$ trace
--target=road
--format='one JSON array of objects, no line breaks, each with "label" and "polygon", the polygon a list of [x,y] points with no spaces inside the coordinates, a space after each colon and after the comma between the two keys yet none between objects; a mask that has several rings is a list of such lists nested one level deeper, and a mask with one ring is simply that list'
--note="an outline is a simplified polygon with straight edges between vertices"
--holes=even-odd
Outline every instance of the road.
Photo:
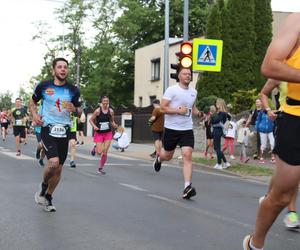
[{"label": "road", "polygon": [[[122,155],[115,155],[111,149],[106,168],[107,175],[96,175],[98,159],[89,154],[90,145],[77,146],[77,169],[70,169],[66,163],[61,181],[54,195],[53,203],[58,211],[54,213],[47,213],[39,206],[34,203],[33,195],[37,190],[43,171],[34,157],[35,151],[35,141],[31,137],[28,145],[22,145],[22,157],[15,156],[13,139],[11,135],[6,142],[0,142],[0,250],[67,250],[96,249],[111,250],[115,249],[168,250],[198,249],[203,250],[240,250],[244,235],[252,231],[258,204],[258,198],[266,192],[267,188],[265,184],[232,176],[199,170],[194,171],[193,183],[198,193],[193,200],[183,200],[181,196],[183,185],[181,166],[164,163],[160,173],[155,173],[152,168],[152,162]],[[300,233],[287,231],[284,227],[282,221],[284,214],[283,212],[272,228],[267,240],[266,249],[281,250],[300,250]]]}]

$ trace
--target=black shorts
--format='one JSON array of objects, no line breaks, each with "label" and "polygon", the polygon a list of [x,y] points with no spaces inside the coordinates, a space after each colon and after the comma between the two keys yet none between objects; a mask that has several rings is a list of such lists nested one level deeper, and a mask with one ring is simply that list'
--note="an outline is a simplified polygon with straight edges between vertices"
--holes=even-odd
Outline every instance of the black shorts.
[{"label": "black shorts", "polygon": [[154,141],[158,140],[162,140],[163,135],[163,131],[159,132],[152,131],[152,134]]},{"label": "black shorts", "polygon": [[45,153],[48,159],[56,157],[60,158],[59,159],[59,164],[63,165],[67,157],[69,140],[68,137],[64,138],[57,138],[49,135],[49,127],[42,127],[41,130],[41,137],[43,146],[45,150]]},{"label": "black shorts", "polygon": [[26,136],[25,130],[25,126],[13,126],[13,132],[14,136],[20,136],[21,138],[25,138]]},{"label": "black shorts", "polygon": [[163,145],[165,150],[167,151],[171,151],[175,150],[176,146],[178,145],[181,147],[185,147],[185,146],[189,147],[194,148],[194,135],[193,130],[186,130],[182,131],[169,129],[165,128],[163,139]]},{"label": "black shorts", "polygon": [[1,129],[3,126],[6,130],[8,127],[8,123],[1,123]]},{"label": "black shorts", "polygon": [[35,133],[37,141],[40,143],[41,141],[41,133]]},{"label": "black shorts", "polygon": [[287,163],[291,165],[300,165],[300,117],[292,115],[283,112],[278,115],[277,120],[277,127],[275,137],[275,146],[273,152],[278,155],[280,159]]},{"label": "black shorts", "polygon": [[77,131],[84,131],[84,123],[79,122],[77,125]]},{"label": "black shorts", "polygon": [[77,141],[76,132],[70,132],[68,138],[70,141],[72,139]]}]

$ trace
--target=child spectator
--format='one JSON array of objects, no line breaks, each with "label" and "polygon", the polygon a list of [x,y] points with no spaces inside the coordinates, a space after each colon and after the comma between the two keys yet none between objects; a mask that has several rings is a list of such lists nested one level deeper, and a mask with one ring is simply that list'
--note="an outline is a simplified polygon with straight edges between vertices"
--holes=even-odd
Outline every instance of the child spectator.
[{"label": "child spectator", "polygon": [[229,145],[230,151],[230,159],[234,160],[235,159],[234,154],[234,141],[236,133],[237,125],[234,121],[228,121],[228,126],[225,133],[225,140],[224,144],[223,149],[222,148],[223,154],[227,149]]},{"label": "child spectator", "polygon": [[114,148],[117,150],[121,149],[121,152],[124,152],[127,147],[129,146],[129,139],[127,134],[122,126],[120,126],[117,128],[117,132],[114,134],[113,139],[117,141],[113,143],[112,146]]},{"label": "child spectator", "polygon": [[249,157],[247,157],[246,149],[248,145],[249,137],[251,134],[250,130],[246,125],[246,119],[242,118],[237,123],[237,141],[241,147],[240,160],[240,161],[245,163],[249,161]]}]

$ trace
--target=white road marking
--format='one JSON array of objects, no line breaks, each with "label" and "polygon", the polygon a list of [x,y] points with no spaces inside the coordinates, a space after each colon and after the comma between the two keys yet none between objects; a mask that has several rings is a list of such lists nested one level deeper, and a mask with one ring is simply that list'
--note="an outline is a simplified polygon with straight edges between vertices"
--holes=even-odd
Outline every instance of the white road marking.
[{"label": "white road marking", "polygon": [[22,154],[20,156],[16,156],[16,153],[14,152],[7,152],[3,150],[1,150],[0,153],[1,153],[8,156],[16,159],[25,160],[32,160],[35,158]]},{"label": "white road marking", "polygon": [[148,191],[140,187],[134,185],[123,183],[118,183],[121,185],[134,190],[143,192],[147,192]]}]

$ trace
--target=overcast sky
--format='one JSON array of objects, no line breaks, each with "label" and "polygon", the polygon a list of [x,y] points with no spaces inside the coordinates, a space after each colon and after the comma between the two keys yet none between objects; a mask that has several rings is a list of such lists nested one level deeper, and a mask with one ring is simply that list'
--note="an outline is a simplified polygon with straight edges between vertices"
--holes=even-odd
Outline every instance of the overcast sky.
[{"label": "overcast sky", "polygon": [[[1,36],[0,43],[0,70],[1,74],[0,83],[0,93],[4,93],[8,90],[16,96],[20,86],[26,87],[31,76],[38,74],[43,62],[43,56],[45,52],[45,48],[37,41],[32,41],[32,36],[36,34],[35,26],[33,24],[34,22],[42,20],[46,21],[56,28],[52,31],[57,34],[62,34],[63,30],[62,26],[58,24],[53,13],[54,9],[62,6],[59,2],[64,0],[34,0],[3,0],[0,4],[0,32]],[[295,12],[300,11],[300,0],[272,0],[272,9],[278,11],[286,11]]]}]

